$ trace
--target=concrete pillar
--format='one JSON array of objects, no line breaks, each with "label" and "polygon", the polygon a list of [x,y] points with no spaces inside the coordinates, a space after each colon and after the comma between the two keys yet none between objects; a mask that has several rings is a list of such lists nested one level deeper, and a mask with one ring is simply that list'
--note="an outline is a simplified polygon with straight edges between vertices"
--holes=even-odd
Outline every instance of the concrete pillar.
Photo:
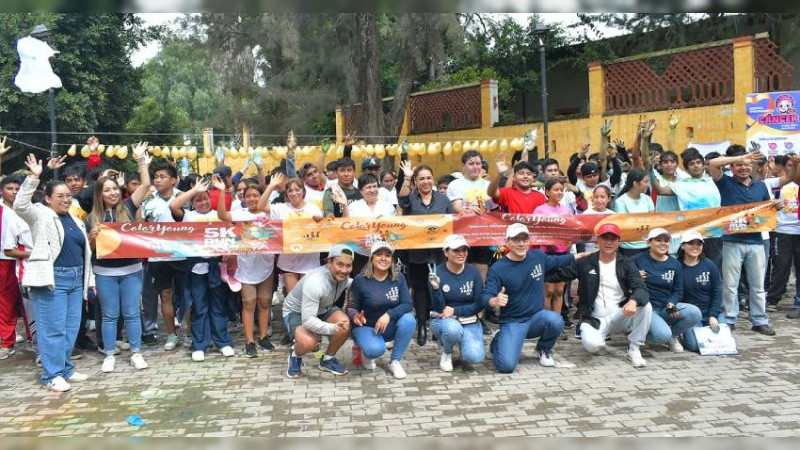
[{"label": "concrete pillar", "polygon": [[336,144],[341,144],[344,142],[345,132],[345,126],[343,112],[341,105],[336,105],[335,110],[335,124]]},{"label": "concrete pillar", "polygon": [[[600,129],[603,124],[605,110],[606,106],[604,69],[601,62],[595,61],[588,64],[589,84],[589,127],[588,134],[590,138],[591,146],[591,152],[598,152],[600,149]],[[570,154],[579,149],[568,149]],[[611,124],[613,126],[618,124]]]},{"label": "concrete pillar", "polygon": [[747,119],[745,103],[747,94],[754,93],[756,88],[755,83],[754,50],[754,36],[742,36],[733,39],[734,84],[734,113],[731,118],[731,142],[746,146],[746,125]]}]

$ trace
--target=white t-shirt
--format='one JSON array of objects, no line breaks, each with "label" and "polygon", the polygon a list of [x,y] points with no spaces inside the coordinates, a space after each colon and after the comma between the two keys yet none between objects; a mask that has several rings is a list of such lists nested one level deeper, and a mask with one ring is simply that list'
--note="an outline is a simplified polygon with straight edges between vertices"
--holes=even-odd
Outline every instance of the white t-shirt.
[{"label": "white t-shirt", "polygon": [[[282,271],[293,273],[300,273],[305,274],[319,266],[319,253],[311,253],[307,254],[282,254],[278,259],[277,265]],[[301,218],[310,218],[323,215],[321,209],[309,202],[304,202],[304,206],[299,209],[294,208],[290,203],[279,203],[270,205],[270,219],[275,220],[283,220]]]},{"label": "white t-shirt", "polygon": [[306,191],[304,200],[307,202],[312,204],[316,206],[321,210],[323,210],[323,203],[324,191],[320,191],[315,189],[311,189],[307,184],[305,187]]},{"label": "white t-shirt", "polygon": [[397,192],[396,190],[389,190],[380,186],[378,196],[379,200],[383,200],[395,207],[398,205]]},{"label": "white t-shirt", "polygon": [[[237,255],[237,269],[234,277],[242,283],[254,285],[259,284],[267,279],[272,275],[274,268],[275,255],[269,254],[249,254],[245,255]],[[233,221],[250,221],[267,217],[265,212],[252,213],[247,208],[231,212],[231,217]]]},{"label": "white t-shirt", "polygon": [[[212,209],[205,213],[201,213],[195,210],[184,211],[183,222],[214,222],[219,221],[217,211]],[[197,262],[192,268],[192,273],[203,275],[209,273],[209,264],[206,262]]]},{"label": "white t-shirt", "polygon": [[[800,220],[798,220],[798,186],[794,181],[783,186],[780,190],[779,198],[783,203],[783,209],[777,212],[777,226],[775,231],[780,233],[796,235],[800,235]],[[771,193],[775,189],[780,186],[780,179],[775,177],[764,180]]]},{"label": "white t-shirt", "polygon": [[624,292],[621,287],[617,278],[616,269],[616,260],[607,263],[599,262],[600,271],[599,276],[599,288],[597,297],[595,300],[594,309],[591,316],[599,319],[620,309],[619,305],[625,298]]},{"label": "white t-shirt", "polygon": [[[144,202],[141,206],[141,214],[145,221],[148,222],[174,223],[175,221],[169,208],[169,204],[176,196],[180,194],[179,190],[173,188],[173,194],[168,198],[164,199],[155,191],[154,197]],[[182,261],[186,258],[154,257],[147,259],[151,262],[178,261]],[[184,219],[184,221],[189,221]]]},{"label": "white t-shirt", "polygon": [[241,210],[246,208],[243,203],[244,202],[240,201],[237,197],[234,197],[234,198],[231,205],[231,212]]},{"label": "white t-shirt", "polygon": [[0,259],[5,260],[17,260],[16,258],[5,256],[5,250],[18,249],[21,243],[27,251],[33,249],[33,241],[31,232],[28,224],[18,216],[16,212],[11,208],[6,206],[0,205],[0,209],[3,209],[2,222],[2,236],[0,237],[2,244],[2,251],[0,251]]},{"label": "white t-shirt", "polygon": [[465,177],[454,180],[448,185],[447,194],[448,199],[452,202],[458,200],[462,202],[461,206],[463,211],[469,210],[474,208],[478,208],[484,212],[491,210],[493,205],[487,191],[489,185],[489,181],[479,178],[473,181]]}]

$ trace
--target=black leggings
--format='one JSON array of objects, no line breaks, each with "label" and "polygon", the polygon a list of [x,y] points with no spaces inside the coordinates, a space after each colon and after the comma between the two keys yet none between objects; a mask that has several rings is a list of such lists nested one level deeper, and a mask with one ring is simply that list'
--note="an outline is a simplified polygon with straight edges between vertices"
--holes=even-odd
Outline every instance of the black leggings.
[{"label": "black leggings", "polygon": [[409,284],[413,291],[412,298],[418,326],[424,326],[427,322],[429,318],[431,309],[431,301],[428,288],[428,268],[427,264],[419,264],[409,263],[407,267]]}]

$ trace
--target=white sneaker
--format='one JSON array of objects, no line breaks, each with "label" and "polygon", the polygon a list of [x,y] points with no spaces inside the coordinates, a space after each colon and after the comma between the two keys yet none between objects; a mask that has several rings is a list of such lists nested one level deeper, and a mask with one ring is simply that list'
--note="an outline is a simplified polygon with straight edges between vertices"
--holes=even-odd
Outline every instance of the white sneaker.
[{"label": "white sneaker", "polygon": [[230,357],[234,356],[235,352],[233,348],[230,346],[226,346],[220,349],[220,350],[223,356],[226,357]]},{"label": "white sneaker", "polygon": [[453,370],[452,358],[452,354],[450,354],[442,353],[440,359],[440,369],[445,372],[452,372]]},{"label": "white sneaker", "polygon": [[552,352],[544,351],[540,351],[540,359],[539,361],[541,366],[546,367],[552,367],[555,365],[554,360],[552,354]]},{"label": "white sneaker", "polygon": [[376,361],[373,359],[363,358],[363,365],[364,369],[369,370],[371,371],[376,369]]},{"label": "white sneaker", "polygon": [[101,372],[105,373],[109,373],[114,371],[115,369],[115,357],[113,356],[106,356],[103,361],[101,368]]},{"label": "white sneaker", "polygon": [[21,343],[25,341],[25,337],[19,334],[16,334],[15,343],[17,344]]},{"label": "white sneaker", "polygon": [[141,353],[137,352],[132,354],[130,360],[131,364],[136,370],[140,370],[147,369],[149,366],[144,359]]},{"label": "white sneaker", "polygon": [[167,336],[167,340],[163,348],[167,351],[171,351],[175,350],[179,342],[177,333],[173,333],[175,334],[170,334]]},{"label": "white sneaker", "polygon": [[192,361],[196,362],[200,362],[204,361],[205,357],[205,355],[203,351],[193,351],[191,355]]},{"label": "white sneaker", "polygon": [[71,376],[67,378],[67,381],[72,382],[81,382],[86,380],[89,378],[88,375],[83,374],[78,372],[73,372]]},{"label": "white sneaker", "polygon": [[174,324],[176,328],[180,328],[181,324],[181,322],[177,317],[175,318],[174,319]]},{"label": "white sneaker", "polygon": [[390,370],[395,379],[402,379],[406,378],[406,373],[401,364],[399,360],[392,360],[389,365]]},{"label": "white sneaker", "polygon": [[640,368],[646,366],[646,362],[642,356],[639,348],[629,348],[627,355],[628,359],[631,361],[634,368]]},{"label": "white sneaker", "polygon": [[65,392],[71,390],[71,386],[62,376],[57,376],[50,381],[46,386],[47,389],[56,392]]},{"label": "white sneaker", "polygon": [[116,347],[122,350],[129,351],[131,348],[130,343],[126,341],[116,341]]},{"label": "white sneaker", "polygon": [[671,337],[669,341],[669,347],[672,352],[677,353],[682,353],[684,350],[683,346],[682,346],[677,337]]}]

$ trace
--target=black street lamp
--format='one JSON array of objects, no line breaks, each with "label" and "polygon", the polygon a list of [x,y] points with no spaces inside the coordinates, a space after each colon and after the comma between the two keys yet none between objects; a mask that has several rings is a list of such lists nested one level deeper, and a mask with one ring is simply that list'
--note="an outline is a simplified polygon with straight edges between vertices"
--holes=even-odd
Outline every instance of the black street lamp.
[{"label": "black street lamp", "polygon": [[548,123],[547,88],[546,73],[545,48],[543,39],[546,35],[548,28],[543,24],[537,21],[531,33],[538,41],[538,46],[540,54],[540,65],[542,100],[543,128],[543,134],[545,158],[549,158],[549,140]]},{"label": "black street lamp", "polygon": [[[57,156],[56,143],[56,122],[55,99],[54,88],[48,88],[49,104],[50,123],[51,133],[51,149],[50,153],[53,158]],[[52,31],[47,28],[44,24],[37,24],[30,34],[31,37],[45,41],[50,45],[51,43],[49,38],[52,36]],[[54,169],[54,178],[58,178],[58,169]]]}]

